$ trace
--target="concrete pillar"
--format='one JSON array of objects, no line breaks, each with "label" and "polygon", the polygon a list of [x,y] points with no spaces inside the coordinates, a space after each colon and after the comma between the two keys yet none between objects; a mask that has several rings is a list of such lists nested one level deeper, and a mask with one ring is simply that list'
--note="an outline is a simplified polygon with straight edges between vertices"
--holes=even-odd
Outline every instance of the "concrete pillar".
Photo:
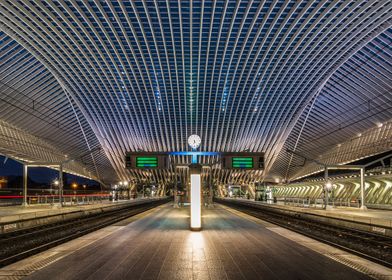
[{"label": "concrete pillar", "polygon": [[366,169],[362,168],[360,170],[360,190],[361,202],[360,209],[365,210],[368,208],[365,205],[365,180],[364,176],[365,170]]},{"label": "concrete pillar", "polygon": [[27,195],[27,190],[28,174],[28,167],[25,163],[23,166],[23,201],[22,206],[28,206]]},{"label": "concrete pillar", "polygon": [[62,207],[63,205],[63,166],[64,165],[60,164],[59,169],[59,206]]},{"label": "concrete pillar", "polygon": [[328,207],[329,201],[329,195],[327,187],[328,179],[328,168],[329,167],[325,166],[325,175],[324,173],[325,179],[324,189],[325,197],[325,209],[329,208]]}]

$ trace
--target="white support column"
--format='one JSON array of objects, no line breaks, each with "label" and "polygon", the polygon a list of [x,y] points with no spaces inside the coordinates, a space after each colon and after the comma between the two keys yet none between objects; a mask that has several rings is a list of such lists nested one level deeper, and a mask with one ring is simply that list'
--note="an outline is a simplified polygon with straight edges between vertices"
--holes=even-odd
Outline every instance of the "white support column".
[{"label": "white support column", "polygon": [[27,196],[27,192],[28,174],[28,166],[29,165],[25,164],[23,166],[23,201],[22,206],[28,206]]},{"label": "white support column", "polygon": [[212,177],[212,167],[211,165],[209,172],[210,170],[209,175],[209,198],[208,205],[209,207],[213,207],[214,206],[213,203],[213,194]]},{"label": "white support column", "polygon": [[325,199],[325,209],[328,209],[329,199],[329,195],[327,187],[328,181],[328,168],[329,167],[325,166],[325,175],[324,173],[325,177],[324,189]]},{"label": "white support column", "polygon": [[62,207],[63,205],[63,166],[61,163],[59,166],[59,207]]},{"label": "white support column", "polygon": [[191,200],[191,210],[190,208],[191,219],[190,226],[191,230],[201,230],[201,169],[201,165],[197,164],[191,164],[189,167],[190,178],[191,186],[190,184]]},{"label": "white support column", "polygon": [[360,209],[365,210],[368,208],[365,205],[365,180],[364,176],[365,170],[366,169],[362,168],[360,170],[360,188],[361,204]]}]

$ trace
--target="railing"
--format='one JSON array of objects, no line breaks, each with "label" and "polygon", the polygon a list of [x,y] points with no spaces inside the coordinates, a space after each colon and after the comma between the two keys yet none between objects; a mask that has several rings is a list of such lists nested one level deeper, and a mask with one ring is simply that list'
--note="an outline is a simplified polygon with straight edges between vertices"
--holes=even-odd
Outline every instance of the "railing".
[{"label": "railing", "polygon": [[[63,194],[63,201],[64,205],[71,205],[86,204],[101,203],[105,201],[109,201],[111,199],[111,195],[107,193],[92,193],[88,194]],[[60,196],[57,194],[46,194],[42,195],[27,195],[27,202],[29,205],[48,204],[56,204],[60,202]],[[23,200],[23,195],[0,195],[0,206],[7,206],[18,205],[22,204]]]},{"label": "railing", "polygon": [[[278,201],[283,202],[284,205],[287,205],[303,207],[308,207],[321,208],[325,207],[325,202],[323,198],[313,198],[293,197],[285,197],[281,198],[278,198]],[[353,207],[357,208],[361,205],[358,199],[333,199],[329,198],[328,205],[338,207],[336,206],[345,207]]]},{"label": "railing", "polygon": [[[89,204],[96,203],[102,203],[102,202],[110,199],[110,194],[64,194],[63,197],[63,203],[66,205]],[[52,204],[59,203],[59,196],[57,195],[40,195],[38,196],[28,196],[28,202],[30,205],[37,204]]]},{"label": "railing", "polygon": [[[269,199],[262,201],[257,202],[268,204],[285,205],[298,207],[311,208],[325,208],[325,203],[324,199],[320,198],[308,198],[310,199],[299,197],[282,197],[274,199]],[[360,200],[353,198],[351,199],[335,199],[329,200],[328,205],[334,207],[345,207],[360,208]],[[366,203],[366,206],[371,209],[392,210],[392,204],[376,204]],[[232,199],[253,200],[253,199],[242,198],[233,196]]]},{"label": "railing", "polygon": [[[261,201],[259,202],[269,204],[286,205],[298,207],[313,208],[325,208],[325,202],[323,198],[314,198],[292,197],[277,197],[273,199],[268,199],[265,201]],[[347,207],[353,207],[357,208],[361,205],[358,199],[330,199],[328,203],[329,206],[333,206],[338,207],[336,206]],[[247,198],[233,197],[231,198],[238,199],[245,199]]]}]

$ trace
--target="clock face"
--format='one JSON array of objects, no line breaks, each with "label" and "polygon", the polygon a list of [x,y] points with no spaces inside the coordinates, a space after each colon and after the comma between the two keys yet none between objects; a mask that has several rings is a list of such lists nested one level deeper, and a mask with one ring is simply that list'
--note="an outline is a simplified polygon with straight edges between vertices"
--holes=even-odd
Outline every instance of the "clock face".
[{"label": "clock face", "polygon": [[199,135],[194,134],[190,136],[189,135],[188,142],[189,146],[194,149],[198,148],[199,147],[201,143],[201,139]]}]

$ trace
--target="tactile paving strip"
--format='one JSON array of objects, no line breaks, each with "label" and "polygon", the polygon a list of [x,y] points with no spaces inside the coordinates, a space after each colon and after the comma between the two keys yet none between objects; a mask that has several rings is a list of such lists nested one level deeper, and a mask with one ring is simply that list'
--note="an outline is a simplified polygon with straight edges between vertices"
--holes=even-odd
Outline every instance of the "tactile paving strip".
[{"label": "tactile paving strip", "polygon": [[62,258],[66,255],[68,255],[63,252],[59,252],[61,253],[47,257],[28,266],[21,270],[7,271],[5,271],[10,273],[10,275],[2,276],[0,276],[0,279],[15,280],[21,279],[36,271],[41,269],[53,263]]},{"label": "tactile paving strip", "polygon": [[381,280],[388,279],[392,279],[392,276],[389,276],[381,274],[376,272],[372,269],[355,261],[353,261],[346,257],[339,254],[329,253],[325,253],[324,255],[340,263],[352,268],[365,274],[375,279],[383,279]]}]

